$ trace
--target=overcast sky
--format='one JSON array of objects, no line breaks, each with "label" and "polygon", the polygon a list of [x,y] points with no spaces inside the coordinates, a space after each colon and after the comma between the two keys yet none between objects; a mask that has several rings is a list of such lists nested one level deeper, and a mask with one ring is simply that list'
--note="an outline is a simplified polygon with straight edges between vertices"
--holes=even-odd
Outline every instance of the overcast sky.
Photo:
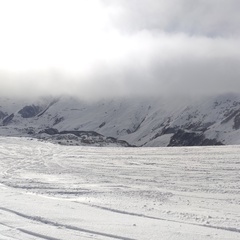
[{"label": "overcast sky", "polygon": [[97,98],[105,96],[160,95],[198,95],[240,91],[240,0],[105,0],[0,0],[0,95],[22,95],[71,94],[81,97]]}]

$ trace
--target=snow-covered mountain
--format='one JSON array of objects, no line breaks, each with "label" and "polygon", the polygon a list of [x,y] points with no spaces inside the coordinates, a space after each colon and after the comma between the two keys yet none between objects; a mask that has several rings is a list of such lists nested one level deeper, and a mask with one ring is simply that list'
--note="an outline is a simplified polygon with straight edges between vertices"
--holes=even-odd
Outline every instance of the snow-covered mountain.
[{"label": "snow-covered mountain", "polygon": [[240,95],[232,94],[228,94],[192,102],[187,102],[177,101],[173,104],[165,100],[155,99],[126,99],[104,100],[89,103],[72,97],[48,98],[43,98],[33,101],[20,101],[4,98],[0,98],[0,135],[5,136],[27,136],[50,140],[64,144],[75,145],[120,146],[127,146],[131,145],[140,146],[181,146],[235,144],[240,144]]}]

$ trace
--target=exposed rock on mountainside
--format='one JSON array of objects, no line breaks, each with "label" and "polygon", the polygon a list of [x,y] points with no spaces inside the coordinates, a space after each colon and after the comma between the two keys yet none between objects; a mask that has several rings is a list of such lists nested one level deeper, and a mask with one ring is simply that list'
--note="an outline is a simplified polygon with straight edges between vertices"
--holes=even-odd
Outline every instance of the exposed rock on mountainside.
[{"label": "exposed rock on mountainside", "polygon": [[65,138],[79,138],[79,142],[86,144],[92,142],[82,138],[82,131],[86,136],[91,133],[91,137],[97,137],[93,142],[95,144],[98,138],[102,146],[103,141],[109,144],[121,140],[125,141],[123,145],[132,145],[148,147],[169,146],[187,146],[208,145],[231,144],[240,144],[240,95],[229,94],[192,102],[191,104],[176,101],[174,104],[158,99],[122,99],[104,100],[90,103],[69,97],[63,97],[56,99],[42,99],[36,102],[26,102],[21,103],[8,100],[0,99],[0,135],[7,136],[24,136],[39,137],[45,134],[46,138],[50,139]]},{"label": "exposed rock on mountainside", "polygon": [[178,130],[171,138],[170,142],[168,146],[199,146],[218,145],[222,145],[224,144],[215,140],[217,139],[209,139],[205,138],[204,134],[202,133],[187,132],[183,130]]},{"label": "exposed rock on mountainside", "polygon": [[14,118],[14,114],[10,114],[10,115],[3,119],[2,123],[4,127],[5,126],[8,125],[13,119]]},{"label": "exposed rock on mountainside", "polygon": [[104,136],[93,131],[64,131],[60,132],[56,129],[50,128],[39,132],[38,138],[46,140],[53,142],[56,142],[63,145],[84,145],[97,146],[101,147],[104,146],[125,147],[133,147],[133,146],[122,140],[117,140],[116,138],[108,137],[104,137]]},{"label": "exposed rock on mountainside", "polygon": [[38,106],[32,105],[30,106],[26,106],[19,111],[18,113],[24,118],[29,118],[34,117],[42,111],[42,108]]},{"label": "exposed rock on mountainside", "polygon": [[7,114],[1,111],[0,112],[0,119],[3,119],[6,115],[7,117]]},{"label": "exposed rock on mountainside", "polygon": [[237,111],[239,112],[235,115],[234,119],[234,123],[233,128],[237,130],[240,129],[240,111]]}]

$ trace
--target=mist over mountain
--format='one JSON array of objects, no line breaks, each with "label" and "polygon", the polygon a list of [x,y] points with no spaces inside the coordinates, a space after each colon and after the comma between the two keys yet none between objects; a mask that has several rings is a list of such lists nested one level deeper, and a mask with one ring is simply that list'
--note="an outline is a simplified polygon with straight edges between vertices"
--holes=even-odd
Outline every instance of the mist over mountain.
[{"label": "mist over mountain", "polygon": [[169,102],[168,100],[159,98],[124,98],[107,99],[99,101],[89,102],[66,96],[57,98],[41,98],[34,101],[15,101],[11,99],[1,98],[0,113],[0,135],[5,136],[21,136],[46,140],[66,145],[120,146],[158,147],[161,146],[194,146],[209,145],[240,144],[240,95],[234,94],[226,94],[194,101],[181,101]]},{"label": "mist over mountain", "polygon": [[143,0],[134,1],[118,0],[91,0],[87,1],[69,0],[36,1],[24,0],[20,2],[16,0],[0,1],[0,31],[1,35],[0,46],[0,95],[14,97],[40,97],[44,95],[69,95],[86,100],[98,100],[103,98],[126,97],[168,97],[173,98],[177,95],[183,96],[198,97],[222,94],[230,92],[240,93],[240,43],[239,38],[240,34],[239,1],[235,0],[224,1],[220,0],[207,1],[173,0],[169,1]]},{"label": "mist over mountain", "polygon": [[[117,140],[123,140],[132,145],[143,146],[238,144],[238,108],[240,88],[240,32],[239,1],[207,0],[196,1],[186,0],[136,0],[91,0],[87,1],[69,0],[34,1],[28,0],[12,0],[6,1],[0,0],[0,97],[0,107],[1,135],[46,137],[59,138],[63,131],[71,131],[64,135],[74,139],[76,144],[88,138],[103,141],[112,141],[117,144]],[[89,131],[83,140],[82,134],[72,131]]]}]

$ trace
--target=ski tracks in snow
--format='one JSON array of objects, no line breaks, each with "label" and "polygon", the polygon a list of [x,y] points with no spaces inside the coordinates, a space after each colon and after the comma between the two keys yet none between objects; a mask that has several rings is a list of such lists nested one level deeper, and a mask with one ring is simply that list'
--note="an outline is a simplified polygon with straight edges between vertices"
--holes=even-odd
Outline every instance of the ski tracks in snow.
[{"label": "ski tracks in snow", "polygon": [[[224,147],[168,148],[107,148],[71,147],[55,145],[34,140],[11,138],[0,138],[0,182],[6,186],[6,192],[2,186],[2,201],[1,210],[20,217],[56,228],[60,231],[75,231],[86,235],[81,239],[87,239],[88,237],[126,239],[159,239],[157,233],[153,233],[157,227],[164,229],[159,232],[163,239],[194,239],[187,237],[196,234],[195,239],[238,239],[240,232],[240,161],[239,157],[240,148],[235,146]],[[81,218],[74,214],[77,225],[70,224],[72,217],[68,215],[60,215],[61,219],[55,222],[44,215],[36,219],[33,214],[21,211],[26,194],[33,194],[36,202],[46,197],[55,201],[66,201],[69,205],[63,206],[61,210],[73,214],[74,210],[68,210],[81,205],[81,209],[87,208],[93,215]],[[90,224],[95,221],[95,215],[102,215],[103,222],[109,223],[109,218],[131,219],[128,223],[131,227],[123,226],[124,220],[117,226],[110,228],[106,225],[104,231]],[[14,222],[13,226],[24,234],[32,235],[40,239],[58,239],[43,233],[24,228]],[[20,207],[14,207],[14,197],[20,202]],[[146,231],[137,226],[145,225],[141,222],[145,220]],[[48,207],[49,201],[42,207],[45,212]],[[127,229],[121,238],[121,228]],[[84,227],[85,220],[90,222]],[[190,229],[202,229],[197,232]],[[211,231],[217,234],[211,236]],[[31,204],[30,200],[25,203]],[[217,235],[219,231],[222,235]]]}]

